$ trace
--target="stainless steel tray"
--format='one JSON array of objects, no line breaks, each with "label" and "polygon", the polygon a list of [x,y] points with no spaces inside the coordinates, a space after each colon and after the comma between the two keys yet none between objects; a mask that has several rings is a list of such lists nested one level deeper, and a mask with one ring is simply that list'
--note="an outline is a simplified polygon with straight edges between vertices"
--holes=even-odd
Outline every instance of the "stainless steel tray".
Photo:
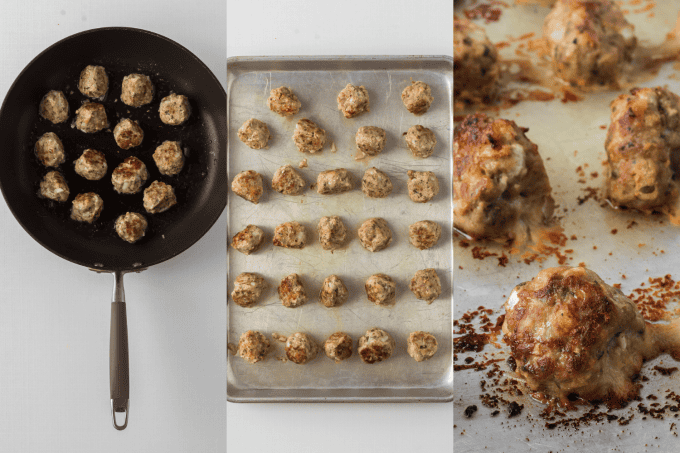
[{"label": "stainless steel tray", "polygon": [[[307,57],[228,58],[228,168],[229,182],[240,171],[251,169],[263,174],[267,188],[258,206],[250,203],[230,192],[228,198],[228,240],[248,224],[257,224],[268,234],[259,252],[246,257],[228,247],[228,291],[232,292],[235,276],[244,271],[258,272],[266,279],[270,289],[256,307],[246,309],[227,302],[228,341],[235,344],[245,330],[257,330],[267,335],[274,348],[266,360],[252,365],[228,353],[227,364],[227,400],[234,402],[444,402],[453,400],[452,301],[452,212],[453,66],[451,57],[425,56]],[[338,365],[322,353],[306,366],[275,360],[286,355],[282,344],[271,339],[272,332],[289,335],[299,330],[311,334],[321,343],[332,333],[339,330],[349,333],[354,341],[354,355]],[[384,363],[364,365],[356,354],[356,342],[365,331],[375,325],[389,331],[397,343],[396,353]],[[315,235],[317,220],[324,215],[340,215],[353,236],[347,248],[333,253],[322,250]],[[296,122],[306,116],[328,131],[329,145],[320,154],[300,154],[291,139]],[[361,247],[355,233],[362,221],[377,216],[385,218],[393,231],[393,243],[382,252],[370,253]],[[387,130],[387,145],[382,154],[368,162],[356,162],[354,138],[357,128],[371,124]],[[440,180],[440,193],[431,203],[417,204],[408,199],[406,170],[433,170]],[[344,119],[337,108],[336,95],[348,82],[368,88],[372,111],[353,119]],[[321,196],[309,188],[320,171],[346,167],[355,177],[355,189],[342,195]],[[296,167],[306,157],[309,166],[299,170],[309,185],[302,196],[284,196],[271,189],[271,179],[277,168],[287,163]],[[397,282],[397,298],[395,306],[383,309],[368,302],[363,287],[366,278],[379,271],[390,275]],[[274,226],[291,219],[303,223],[312,234],[312,242],[300,251],[271,246]],[[423,160],[413,159],[401,136],[413,124],[422,124],[434,130],[439,143],[433,156]],[[431,85],[435,102],[426,115],[415,117],[404,109],[399,95],[412,80],[422,80]],[[442,282],[442,295],[430,305],[415,299],[407,286],[417,269],[435,267]],[[293,309],[282,307],[275,290],[281,278],[295,271],[302,276],[309,298],[306,305]],[[370,165],[387,172],[395,187],[388,199],[367,199],[356,184]],[[442,224],[442,237],[436,247],[421,252],[408,243],[408,225],[425,218]],[[302,102],[302,111],[291,119],[281,118],[265,106],[271,89],[284,85],[292,88]],[[251,150],[237,139],[237,129],[251,116],[267,123],[273,137],[268,150]],[[406,352],[406,339],[412,330],[429,331],[438,338],[438,353],[428,361],[417,364]],[[330,310],[319,303],[317,296],[324,278],[333,273],[340,275],[348,287],[351,296],[345,305]]]}]

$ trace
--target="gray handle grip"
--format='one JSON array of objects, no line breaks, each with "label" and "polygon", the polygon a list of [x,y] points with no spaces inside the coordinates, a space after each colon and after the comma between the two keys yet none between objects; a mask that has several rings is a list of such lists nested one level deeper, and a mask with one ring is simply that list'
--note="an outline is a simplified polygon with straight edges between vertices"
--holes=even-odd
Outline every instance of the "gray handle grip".
[{"label": "gray handle grip", "polygon": [[[122,430],[126,428],[129,414],[129,368],[126,306],[125,302],[112,302],[111,307],[110,354],[110,389],[113,424],[117,430]],[[118,424],[116,418],[116,413],[125,413],[124,424]]]}]

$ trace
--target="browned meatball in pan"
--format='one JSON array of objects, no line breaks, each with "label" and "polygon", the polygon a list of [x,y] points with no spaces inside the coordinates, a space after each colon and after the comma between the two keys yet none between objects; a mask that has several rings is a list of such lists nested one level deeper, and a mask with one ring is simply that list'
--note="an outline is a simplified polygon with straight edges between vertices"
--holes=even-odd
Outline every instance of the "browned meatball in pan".
[{"label": "browned meatball in pan", "polygon": [[87,133],[94,133],[102,130],[109,126],[107,117],[103,104],[88,102],[76,110],[76,118],[75,125],[78,130]]},{"label": "browned meatball in pan", "polygon": [[146,166],[143,162],[134,156],[130,156],[115,168],[112,173],[112,181],[115,191],[122,194],[134,194],[139,192],[145,183],[148,177]]},{"label": "browned meatball in pan", "polygon": [[150,184],[148,188],[144,190],[143,201],[143,205],[146,211],[153,214],[158,214],[166,211],[177,203],[177,199],[173,187],[170,185],[159,181],[155,181]]},{"label": "browned meatball in pan", "polygon": [[39,115],[56,125],[67,120],[69,115],[69,106],[65,96],[61,91],[52,90],[45,95],[42,99],[39,108]]},{"label": "browned meatball in pan", "polygon": [[61,173],[57,171],[49,171],[40,183],[40,195],[49,199],[60,202],[66,202],[70,194],[69,188],[65,179]]},{"label": "browned meatball in pan", "polygon": [[127,212],[126,214],[119,216],[115,223],[115,230],[120,238],[130,243],[134,243],[141,239],[145,234],[148,223],[145,218],[145,217],[140,214],[132,212]]},{"label": "browned meatball in pan", "polygon": [[133,107],[139,107],[149,103],[152,101],[154,94],[154,88],[153,84],[148,76],[141,74],[131,74],[124,77],[122,84],[121,101],[127,105]]},{"label": "browned meatball in pan", "polygon": [[279,87],[279,88],[271,90],[270,95],[267,101],[267,106],[274,112],[282,116],[291,116],[297,114],[301,107],[301,103],[295,94],[288,87]]},{"label": "browned meatball in pan", "polygon": [[120,148],[126,150],[141,145],[144,137],[143,131],[137,122],[126,118],[120,121],[115,127],[113,132],[115,141]]},{"label": "browned meatball in pan", "polygon": [[56,134],[52,132],[48,132],[43,134],[36,143],[34,151],[36,156],[43,165],[47,167],[57,167],[65,161],[65,154],[62,142]]},{"label": "browned meatball in pan", "polygon": [[106,175],[108,168],[105,156],[102,152],[91,149],[86,149],[82,154],[75,162],[75,172],[84,178],[90,180],[100,180]]},{"label": "browned meatball in pan", "polygon": [[103,200],[98,194],[91,192],[85,193],[78,194],[72,202],[71,219],[82,222],[89,223],[93,223],[100,215],[103,209]]},{"label": "browned meatball in pan", "polygon": [[104,67],[92,65],[88,65],[81,73],[80,75],[78,87],[82,94],[91,98],[103,98],[106,93],[107,93],[109,85],[109,80]]},{"label": "browned meatball in pan", "polygon": [[160,103],[159,108],[159,117],[164,124],[175,126],[181,125],[187,121],[191,114],[191,106],[187,97],[183,95],[178,95],[174,93],[163,98]]},{"label": "browned meatball in pan", "polygon": [[178,141],[164,141],[161,145],[156,148],[153,154],[153,158],[161,174],[169,176],[177,175],[182,169],[185,161],[183,151]]}]

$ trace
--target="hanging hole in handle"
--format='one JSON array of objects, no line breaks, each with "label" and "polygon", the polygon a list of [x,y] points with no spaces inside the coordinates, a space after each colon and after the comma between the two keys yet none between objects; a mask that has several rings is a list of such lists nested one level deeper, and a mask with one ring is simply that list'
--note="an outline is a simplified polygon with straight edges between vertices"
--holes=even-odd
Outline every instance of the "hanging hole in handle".
[{"label": "hanging hole in handle", "polygon": [[[127,427],[129,411],[129,400],[111,399],[111,408],[113,425],[116,430],[123,430]],[[124,413],[124,423],[121,425],[118,424],[116,417],[116,413]]]}]

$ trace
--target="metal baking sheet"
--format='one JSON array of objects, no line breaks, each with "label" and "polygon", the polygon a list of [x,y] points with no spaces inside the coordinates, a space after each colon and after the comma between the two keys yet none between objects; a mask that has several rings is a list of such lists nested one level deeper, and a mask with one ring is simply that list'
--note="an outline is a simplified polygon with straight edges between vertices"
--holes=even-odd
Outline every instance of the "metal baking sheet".
[{"label": "metal baking sheet", "polygon": [[[453,401],[452,301],[452,210],[453,66],[451,57],[423,56],[309,57],[228,58],[228,173],[230,182],[239,171],[251,169],[263,174],[266,192],[256,206],[230,192],[228,198],[228,239],[249,224],[259,225],[267,235],[259,252],[246,256],[228,247],[228,292],[232,292],[234,278],[243,271],[258,272],[270,286],[259,305],[246,309],[227,301],[228,341],[236,345],[242,332],[255,329],[267,335],[274,349],[266,360],[252,365],[228,353],[227,366],[227,400],[235,402],[394,402]],[[304,366],[275,359],[285,356],[283,344],[272,340],[271,333],[289,335],[299,330],[310,334],[320,343],[337,330],[349,333],[355,343],[352,357],[337,365],[323,354]],[[387,361],[372,365],[362,363],[356,352],[356,342],[367,329],[378,326],[386,330],[396,339],[396,353]],[[324,215],[340,215],[352,235],[347,248],[333,253],[322,250],[315,232],[318,221]],[[372,217],[385,217],[393,233],[393,244],[376,254],[365,251],[355,234],[362,221]],[[291,141],[295,125],[300,118],[310,118],[327,131],[328,143],[321,154],[301,154]],[[359,126],[375,125],[387,130],[386,150],[370,161],[356,162],[354,136]],[[406,171],[410,169],[435,172],[440,182],[440,194],[429,203],[417,204],[408,199]],[[271,178],[278,167],[288,163],[296,167],[305,158],[309,166],[298,170],[309,185],[302,196],[285,196],[271,190]],[[321,171],[341,167],[348,169],[355,179],[355,189],[342,195],[322,196],[309,188]],[[368,276],[380,272],[390,275],[397,283],[397,303],[391,308],[378,307],[367,301],[363,285]],[[367,87],[371,104],[370,112],[353,119],[345,119],[337,108],[336,96],[349,83]],[[435,131],[438,142],[435,154],[427,159],[413,159],[401,135],[413,124],[421,124]],[[442,282],[442,295],[430,305],[416,299],[407,287],[416,270],[435,267]],[[271,246],[274,226],[294,219],[304,224],[312,238],[302,251]],[[430,84],[435,101],[427,114],[416,117],[405,110],[399,95],[415,79]],[[293,309],[282,307],[275,290],[282,277],[294,272],[300,274],[309,297],[306,305]],[[440,242],[430,250],[420,251],[408,243],[408,226],[418,220],[435,220],[443,227]],[[273,137],[268,150],[251,150],[238,140],[237,129],[251,117],[266,122]],[[299,114],[285,119],[271,112],[265,104],[271,89],[288,85],[303,103]],[[435,357],[419,364],[406,353],[406,340],[411,331],[422,330],[434,333],[440,346]],[[364,171],[373,165],[390,175],[395,190],[385,199],[368,199],[359,188]],[[335,272],[345,281],[351,296],[346,304],[329,310],[317,300],[323,278]]]}]

